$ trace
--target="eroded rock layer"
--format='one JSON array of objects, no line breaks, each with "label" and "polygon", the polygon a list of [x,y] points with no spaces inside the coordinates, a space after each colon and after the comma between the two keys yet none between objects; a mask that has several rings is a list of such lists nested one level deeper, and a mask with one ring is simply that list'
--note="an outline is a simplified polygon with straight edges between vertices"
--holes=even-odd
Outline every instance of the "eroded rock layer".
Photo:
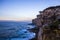
[{"label": "eroded rock layer", "polygon": [[36,16],[38,17],[34,19],[33,18],[32,23],[34,23],[36,26],[37,28],[38,26],[39,30],[37,34],[37,40],[60,40],[60,6],[51,6],[53,7],[49,7],[43,10],[44,11],[39,11],[40,14]]}]

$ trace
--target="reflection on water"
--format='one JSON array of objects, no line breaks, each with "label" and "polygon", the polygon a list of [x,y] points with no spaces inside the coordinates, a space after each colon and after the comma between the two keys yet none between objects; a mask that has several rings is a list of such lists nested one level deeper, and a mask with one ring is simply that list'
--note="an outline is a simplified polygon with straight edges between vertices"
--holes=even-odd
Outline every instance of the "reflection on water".
[{"label": "reflection on water", "polygon": [[[35,27],[32,25],[28,25],[28,22],[0,22],[0,40],[29,40],[35,37],[35,33],[31,32],[30,32],[26,29],[30,29]],[[2,37],[3,37],[3,38],[2,39]]]}]

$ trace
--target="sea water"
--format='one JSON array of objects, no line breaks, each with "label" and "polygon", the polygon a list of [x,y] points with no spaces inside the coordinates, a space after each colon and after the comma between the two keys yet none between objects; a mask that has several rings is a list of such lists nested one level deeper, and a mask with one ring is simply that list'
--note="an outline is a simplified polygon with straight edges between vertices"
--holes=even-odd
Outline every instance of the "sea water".
[{"label": "sea water", "polygon": [[28,22],[21,22],[9,21],[0,21],[0,40],[29,40],[35,37],[35,33],[29,31],[27,30],[35,27],[36,26],[32,25],[27,25],[30,23]]}]

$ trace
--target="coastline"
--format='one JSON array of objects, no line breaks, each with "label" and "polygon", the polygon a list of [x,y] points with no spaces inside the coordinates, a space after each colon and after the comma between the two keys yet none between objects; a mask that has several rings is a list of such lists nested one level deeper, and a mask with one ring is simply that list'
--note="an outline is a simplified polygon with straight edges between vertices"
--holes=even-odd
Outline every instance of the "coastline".
[{"label": "coastline", "polygon": [[36,31],[34,30],[33,32],[36,32],[36,40],[53,40],[57,39],[60,40],[60,6],[51,6],[53,7],[49,7],[43,10],[44,11],[39,11],[40,14],[37,15],[37,18],[33,19],[32,22],[33,23],[37,26],[35,27],[38,28]]}]

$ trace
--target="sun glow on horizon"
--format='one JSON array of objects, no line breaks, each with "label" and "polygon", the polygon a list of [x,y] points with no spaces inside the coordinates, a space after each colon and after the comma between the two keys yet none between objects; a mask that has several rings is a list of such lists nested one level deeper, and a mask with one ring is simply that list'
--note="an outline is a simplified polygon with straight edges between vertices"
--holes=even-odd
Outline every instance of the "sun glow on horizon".
[{"label": "sun glow on horizon", "polygon": [[27,21],[34,19],[32,18],[26,17],[14,18],[2,17],[0,17],[0,20],[11,20],[16,21],[20,21],[29,20]]}]

